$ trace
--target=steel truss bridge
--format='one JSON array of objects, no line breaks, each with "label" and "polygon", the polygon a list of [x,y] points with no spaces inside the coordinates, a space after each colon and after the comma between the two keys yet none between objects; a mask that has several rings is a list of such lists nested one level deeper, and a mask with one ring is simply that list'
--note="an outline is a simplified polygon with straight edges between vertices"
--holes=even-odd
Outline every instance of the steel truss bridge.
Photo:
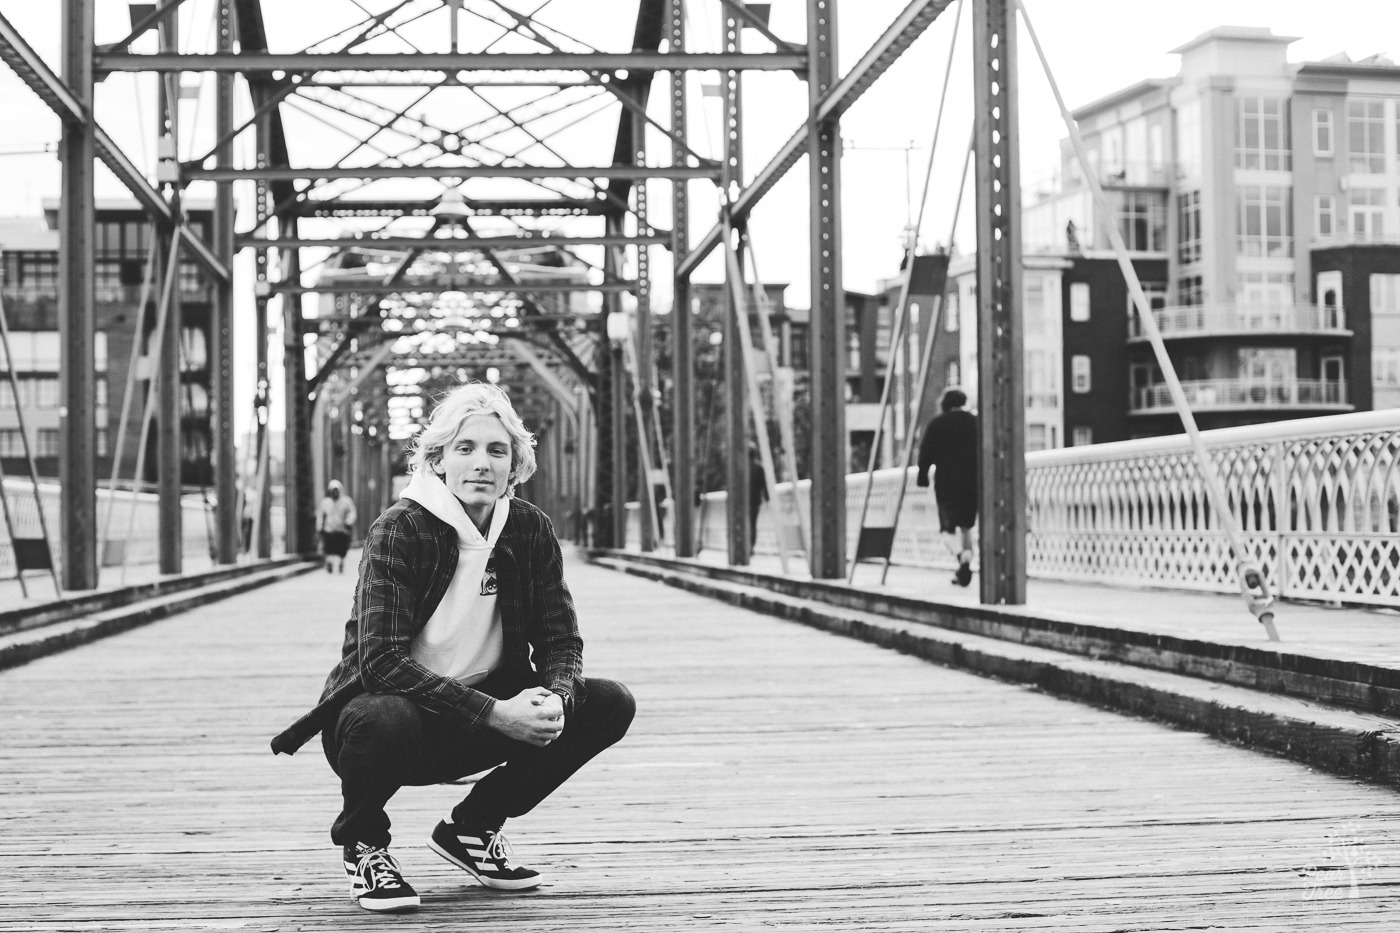
[{"label": "steel truss bridge", "polygon": [[[400,422],[421,415],[434,378],[500,369],[530,424],[541,425],[546,494],[588,502],[599,546],[622,543],[627,499],[649,500],[650,471],[667,471],[678,555],[687,557],[697,532],[694,498],[697,424],[691,274],[713,252],[725,253],[730,561],[748,561],[744,364],[737,351],[751,273],[743,256],[749,215],[778,181],[805,162],[810,210],[810,523],[804,544],[814,578],[841,577],[847,565],[841,193],[841,118],[953,1],[911,0],[844,74],[837,70],[837,0],[806,0],[806,36],[778,35],[761,5],[712,0],[724,22],[722,49],[694,52],[686,0],[640,0],[611,48],[595,48],[558,24],[634,4],[518,3],[507,0],[381,0],[317,4],[322,35],[309,43],[276,34],[286,16],[254,0],[215,0],[210,41],[189,20],[208,5],[179,0],[134,5],[129,35],[98,45],[94,0],[61,0],[62,50],[56,66],[43,60],[20,32],[0,17],[0,56],[61,120],[60,329],[62,333],[61,542],[64,587],[94,588],[98,569],[95,439],[94,312],[94,179],[98,159],[125,186],[157,228],[155,269],[175,270],[181,257],[197,262],[212,283],[211,407],[218,563],[235,562],[241,542],[236,454],[233,349],[235,326],[256,328],[258,461],[265,477],[270,407],[281,406],[286,428],[286,551],[313,551],[318,485],[334,471],[358,470],[388,487],[388,444],[406,439]],[[1025,524],[1020,334],[1014,1],[973,0],[975,143],[981,399],[984,439],[983,600],[1024,602]],[[129,71],[159,75],[159,163],[150,177],[110,137],[95,101],[96,82]],[[805,107],[756,117],[791,124],[789,138],[755,171],[743,161],[742,83],[777,70],[806,82]],[[178,378],[155,379],[162,571],[180,570],[180,458]],[[691,142],[689,100],[702,73],[717,79],[724,139],[719,159],[701,156]],[[163,377],[180,371],[180,303],[171,273],[158,280],[159,310],[151,355]],[[213,190],[213,230],[207,241],[187,217],[193,190]],[[192,80],[214,82],[213,107],[195,118],[179,104]],[[654,303],[670,291],[670,347],[652,347]],[[255,495],[259,554],[269,553],[267,483]],[[721,206],[713,219],[691,216],[696,185]],[[282,386],[269,384],[270,342],[285,348]],[[658,386],[653,361],[663,351],[674,361],[672,379]],[[652,515],[643,510],[641,547],[656,545]],[[669,204],[657,205],[651,181],[669,183]],[[656,409],[663,400],[672,418],[667,442]],[[248,322],[234,315],[249,295],[256,312]],[[329,248],[330,258],[313,264],[303,251]],[[655,289],[654,267],[671,279]]]}]

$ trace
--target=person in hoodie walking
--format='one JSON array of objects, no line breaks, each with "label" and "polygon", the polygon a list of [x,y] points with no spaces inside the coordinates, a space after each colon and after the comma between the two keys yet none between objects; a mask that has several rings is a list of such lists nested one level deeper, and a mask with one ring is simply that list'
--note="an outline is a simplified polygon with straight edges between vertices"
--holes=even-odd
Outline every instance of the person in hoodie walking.
[{"label": "person in hoodie walking", "polygon": [[344,491],[343,485],[337,478],[328,482],[326,493],[319,504],[317,512],[317,526],[322,542],[327,573],[337,570],[343,574],[345,557],[349,547],[352,530],[358,514],[353,501]]},{"label": "person in hoodie walking", "polygon": [[320,731],[324,752],[341,782],[343,808],[331,828],[357,903],[368,910],[395,912],[417,909],[419,897],[388,850],[392,838],[386,804],[403,786],[441,784],[491,769],[432,831],[427,846],[489,888],[520,891],[540,885],[539,872],[513,864],[502,824],[533,809],[595,755],[623,738],[634,716],[634,699],[622,683],[583,676],[581,639],[554,529],[544,513],[513,493],[535,471],[534,442],[502,389],[475,382],[458,388],[437,406],[410,457],[411,480],[399,500],[372,523],[365,544],[353,611],[347,623],[341,659],[328,678],[319,705],[272,741],[273,751],[291,754]]}]

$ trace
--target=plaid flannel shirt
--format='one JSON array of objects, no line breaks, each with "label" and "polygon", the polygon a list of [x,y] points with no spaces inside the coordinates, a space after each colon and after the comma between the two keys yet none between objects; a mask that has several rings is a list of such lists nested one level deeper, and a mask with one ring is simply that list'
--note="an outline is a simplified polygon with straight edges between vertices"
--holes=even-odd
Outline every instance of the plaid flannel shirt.
[{"label": "plaid flannel shirt", "polygon": [[[481,729],[496,699],[491,695],[434,673],[412,659],[409,646],[443,599],[457,565],[457,531],[416,502],[403,498],[376,519],[366,539],[352,617],[347,621],[341,660],[329,675],[319,705],[271,741],[273,752],[292,754],[320,730],[332,726],[344,705],[359,693],[403,695],[427,710],[458,720],[469,730]],[[583,700],[582,647],[572,599],[563,577],[561,551],[549,518],[535,506],[517,498],[503,500],[511,514],[493,550],[503,634],[503,655],[496,673],[504,682],[541,685],[562,697],[566,716]]]}]

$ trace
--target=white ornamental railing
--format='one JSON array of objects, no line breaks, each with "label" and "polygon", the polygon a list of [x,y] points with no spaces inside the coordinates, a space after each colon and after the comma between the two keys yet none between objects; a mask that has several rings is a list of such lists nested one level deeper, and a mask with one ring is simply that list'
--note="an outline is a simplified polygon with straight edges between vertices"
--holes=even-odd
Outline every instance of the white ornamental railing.
[{"label": "white ornamental railing", "polygon": [[[1263,567],[1273,593],[1283,597],[1400,607],[1400,408],[1203,432],[1203,438],[1241,522],[1248,557]],[[1175,436],[1034,452],[1027,455],[1028,573],[1039,578],[1236,593],[1238,585],[1224,534],[1216,527],[1187,437]],[[916,487],[912,469],[902,478],[908,487],[891,558],[895,564],[953,567],[947,536],[939,535],[932,492]],[[877,471],[866,525],[888,525],[901,478],[899,469]],[[704,549],[725,549],[725,493],[706,494],[699,521]],[[848,554],[854,552],[865,474],[847,476]],[[776,553],[777,543],[771,511],[765,503],[759,519],[758,552]],[[799,495],[805,503],[808,483],[799,483]],[[792,496],[779,494],[785,508]],[[634,522],[628,541],[636,542]]]},{"label": "white ornamental railing", "polygon": [[[1344,315],[1340,308],[1313,305],[1271,304],[1259,307],[1233,304],[1208,304],[1204,305],[1163,307],[1153,313],[1163,337],[1215,335],[1233,333],[1316,333],[1347,334]],[[1129,320],[1129,337],[1136,339],[1146,339],[1140,320],[1134,314]]]},{"label": "white ornamental railing", "polygon": [[[1193,411],[1201,411],[1290,407],[1348,409],[1349,405],[1346,380],[1241,377],[1231,378],[1181,381],[1181,388]],[[1174,404],[1166,383],[1130,389],[1129,414],[1138,414],[1157,411],[1174,412]]]}]

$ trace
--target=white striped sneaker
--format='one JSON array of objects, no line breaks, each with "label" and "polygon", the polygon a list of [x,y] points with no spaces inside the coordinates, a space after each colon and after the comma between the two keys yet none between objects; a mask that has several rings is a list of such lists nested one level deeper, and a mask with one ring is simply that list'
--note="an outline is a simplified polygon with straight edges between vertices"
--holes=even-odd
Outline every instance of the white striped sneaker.
[{"label": "white striped sneaker", "polygon": [[404,912],[417,910],[420,905],[419,895],[403,878],[398,864],[384,847],[372,847],[362,842],[355,845],[343,847],[344,866],[351,883],[352,895],[362,908],[382,912]]},{"label": "white striped sneaker", "polygon": [[447,821],[441,821],[435,828],[427,845],[439,855],[471,874],[483,885],[497,890],[523,890],[537,887],[541,882],[541,875],[534,870],[512,866],[508,860],[513,851],[508,841],[500,831],[485,830],[479,831],[469,830]]}]

